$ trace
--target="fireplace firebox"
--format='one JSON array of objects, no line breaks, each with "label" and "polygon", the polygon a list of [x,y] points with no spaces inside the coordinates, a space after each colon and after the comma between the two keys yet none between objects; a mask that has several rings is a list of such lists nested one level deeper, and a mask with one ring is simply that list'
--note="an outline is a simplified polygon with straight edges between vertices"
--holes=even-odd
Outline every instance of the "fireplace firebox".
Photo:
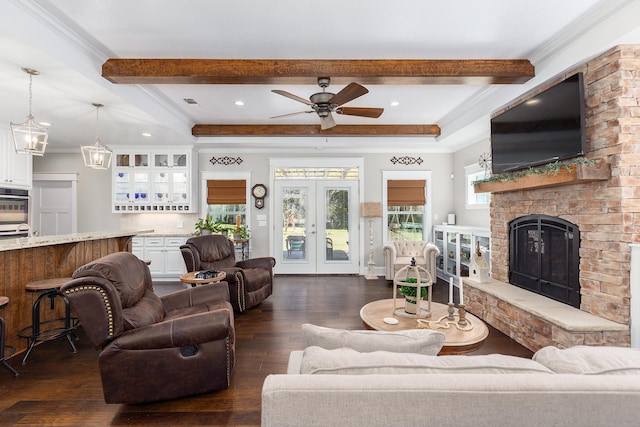
[{"label": "fireplace firebox", "polygon": [[580,235],[578,226],[560,218],[544,215],[529,215],[512,220],[509,225],[509,283],[575,307],[580,309],[579,258]]}]

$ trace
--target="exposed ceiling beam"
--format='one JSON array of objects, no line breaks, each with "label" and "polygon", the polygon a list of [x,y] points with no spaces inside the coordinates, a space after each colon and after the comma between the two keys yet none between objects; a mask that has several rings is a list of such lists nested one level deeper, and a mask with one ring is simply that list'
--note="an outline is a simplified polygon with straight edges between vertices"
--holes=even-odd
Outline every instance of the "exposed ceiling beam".
[{"label": "exposed ceiling beam", "polygon": [[317,84],[317,77],[331,77],[333,84],[347,84],[352,81],[373,85],[392,84],[396,85],[407,84],[521,84],[535,76],[535,70],[530,61],[522,59],[505,60],[493,59],[447,60],[294,60],[282,59],[266,60],[218,59],[109,59],[102,65],[102,76],[113,83],[128,84]]},{"label": "exposed ceiling beam", "polygon": [[388,136],[410,136],[433,137],[441,135],[439,126],[434,124],[428,125],[339,125],[326,130],[321,130],[319,125],[232,125],[198,124],[192,127],[192,135],[198,137],[235,136],[369,136],[373,137]]}]

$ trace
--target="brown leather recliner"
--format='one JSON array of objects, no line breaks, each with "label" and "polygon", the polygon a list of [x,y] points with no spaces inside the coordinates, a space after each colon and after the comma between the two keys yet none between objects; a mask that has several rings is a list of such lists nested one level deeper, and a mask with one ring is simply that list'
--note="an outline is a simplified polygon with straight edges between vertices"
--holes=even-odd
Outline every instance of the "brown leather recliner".
[{"label": "brown leather recliner", "polygon": [[230,294],[231,304],[237,312],[242,312],[259,304],[272,294],[273,284],[273,268],[275,264],[275,259],[271,257],[260,257],[236,262],[235,255],[235,250],[233,242],[223,235],[205,235],[189,239],[180,247],[188,272],[213,269],[225,272]]},{"label": "brown leather recliner", "polygon": [[164,400],[228,388],[235,360],[235,338],[233,310],[229,302],[228,286],[217,285],[189,288],[159,297],[153,292],[151,277],[147,265],[128,251],[111,254],[78,268],[73,274],[73,279],[62,286],[61,290],[69,299],[72,308],[79,319],[87,338],[100,353],[98,360],[102,383],[104,398],[107,403],[138,403]]}]

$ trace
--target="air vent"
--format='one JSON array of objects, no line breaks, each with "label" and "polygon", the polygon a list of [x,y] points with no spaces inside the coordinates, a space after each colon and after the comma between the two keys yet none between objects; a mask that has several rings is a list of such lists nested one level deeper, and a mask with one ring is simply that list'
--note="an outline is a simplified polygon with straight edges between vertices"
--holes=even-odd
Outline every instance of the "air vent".
[{"label": "air vent", "polygon": [[190,98],[185,98],[182,100],[188,104],[193,105],[197,105],[198,103],[194,99]]}]

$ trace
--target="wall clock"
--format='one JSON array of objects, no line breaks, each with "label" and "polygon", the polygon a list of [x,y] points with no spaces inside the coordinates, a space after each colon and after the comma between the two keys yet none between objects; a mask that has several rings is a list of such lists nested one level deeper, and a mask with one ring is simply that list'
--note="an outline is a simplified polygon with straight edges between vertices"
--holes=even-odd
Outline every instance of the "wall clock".
[{"label": "wall clock", "polygon": [[265,185],[263,184],[257,184],[252,187],[252,194],[255,199],[255,207],[261,210],[264,206],[264,199],[267,193],[267,189]]}]

